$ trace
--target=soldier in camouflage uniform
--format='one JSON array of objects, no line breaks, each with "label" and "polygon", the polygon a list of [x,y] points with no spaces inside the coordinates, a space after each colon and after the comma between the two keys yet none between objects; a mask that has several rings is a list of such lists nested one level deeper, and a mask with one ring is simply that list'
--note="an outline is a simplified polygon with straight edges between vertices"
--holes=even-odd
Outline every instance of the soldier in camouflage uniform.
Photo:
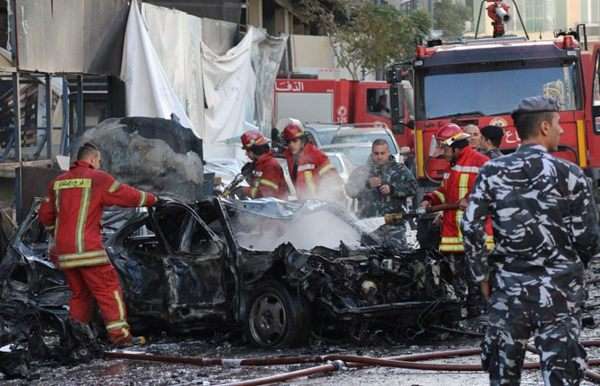
[{"label": "soldier in camouflage uniform", "polygon": [[[585,370],[585,350],[578,341],[581,328],[580,316],[584,295],[584,266],[599,250],[598,217],[590,186],[582,170],[570,162],[552,156],[549,152],[557,150],[562,129],[559,124],[558,104],[555,100],[543,97],[525,98],[513,113],[513,119],[523,143],[515,153],[489,161],[481,170],[462,222],[465,250],[472,275],[480,283],[483,294],[488,300],[489,324],[482,346],[482,360],[484,368],[489,372],[491,385],[518,385],[527,342],[531,335],[535,336],[534,344],[540,352],[541,366],[545,385],[579,385]],[[484,225],[487,215],[492,215],[496,249],[486,255]]]},{"label": "soldier in camouflage uniform", "polygon": [[[379,217],[389,213],[394,213],[405,211],[406,202],[407,198],[416,195],[417,181],[408,168],[394,160],[390,154],[387,142],[383,139],[376,139],[372,145],[372,151],[367,166],[357,168],[352,173],[346,186],[346,191],[349,196],[358,200],[358,216],[362,218],[371,217]],[[396,247],[405,248],[405,237],[406,229],[403,223],[383,226],[379,231],[384,239],[392,242]]]},{"label": "soldier in camouflage uniform", "polygon": [[389,213],[395,213],[404,210],[407,198],[415,195],[417,186],[416,179],[405,166],[397,162],[391,157],[387,142],[383,139],[376,139],[372,145],[372,153],[367,166],[358,168],[352,173],[346,186],[346,191],[351,198],[356,198],[358,202],[358,216],[362,218],[367,217],[377,217]]}]

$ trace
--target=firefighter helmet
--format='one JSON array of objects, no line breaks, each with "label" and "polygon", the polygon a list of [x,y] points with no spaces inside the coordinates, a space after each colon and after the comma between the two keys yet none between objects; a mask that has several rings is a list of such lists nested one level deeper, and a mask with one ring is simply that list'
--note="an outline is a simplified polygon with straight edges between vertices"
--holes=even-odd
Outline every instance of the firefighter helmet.
[{"label": "firefighter helmet", "polygon": [[243,133],[241,137],[242,147],[244,149],[249,149],[253,146],[258,145],[263,145],[268,144],[268,140],[263,134],[256,130],[250,130]]},{"label": "firefighter helmet", "polygon": [[453,123],[448,123],[438,130],[435,136],[437,143],[442,146],[451,146],[456,142],[462,140],[467,139],[471,136],[466,133],[457,125]]},{"label": "firefighter helmet", "polygon": [[302,123],[296,119],[291,118],[286,120],[284,128],[282,134],[283,139],[287,142],[289,142],[294,139],[303,137],[305,134]]}]

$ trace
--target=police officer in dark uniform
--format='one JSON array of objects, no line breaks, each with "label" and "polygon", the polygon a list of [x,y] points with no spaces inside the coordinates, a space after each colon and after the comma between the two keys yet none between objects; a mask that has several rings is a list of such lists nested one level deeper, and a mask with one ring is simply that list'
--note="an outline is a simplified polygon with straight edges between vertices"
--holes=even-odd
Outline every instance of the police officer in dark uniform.
[{"label": "police officer in dark uniform", "polygon": [[[518,385],[528,339],[534,334],[534,344],[540,352],[541,366],[545,385],[578,385],[583,378],[585,366],[585,350],[579,342],[582,306],[584,299],[584,266],[599,250],[598,217],[590,185],[583,172],[578,166],[549,154],[557,149],[563,130],[559,124],[559,105],[554,99],[543,97],[531,97],[523,100],[512,115],[522,143],[515,153],[489,161],[481,169],[462,222],[465,250],[471,273],[480,284],[484,295],[488,300],[489,325],[482,345],[482,360],[484,368],[489,372],[491,385]],[[488,255],[485,246],[485,219],[491,214],[496,248]]]}]

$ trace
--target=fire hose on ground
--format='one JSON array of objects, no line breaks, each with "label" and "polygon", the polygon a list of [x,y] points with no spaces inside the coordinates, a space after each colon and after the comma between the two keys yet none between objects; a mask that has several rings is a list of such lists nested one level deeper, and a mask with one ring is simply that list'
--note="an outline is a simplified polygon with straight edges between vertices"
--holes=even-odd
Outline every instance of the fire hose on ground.
[{"label": "fire hose on ground", "polygon": [[[465,349],[441,351],[384,358],[339,354],[316,356],[294,356],[235,359],[186,357],[168,356],[128,352],[105,352],[105,358],[150,361],[168,363],[188,364],[198,366],[217,366],[230,367],[253,366],[268,366],[279,365],[328,363],[303,369],[255,379],[227,384],[229,386],[246,386],[265,385],[317,374],[323,374],[338,371],[344,368],[358,368],[374,366],[434,371],[455,371],[460,372],[483,371],[480,364],[455,364],[417,363],[424,361],[478,355],[482,351],[477,348]],[[596,383],[600,382],[600,374],[587,369],[585,373],[586,378]],[[600,340],[589,340],[580,342],[586,347],[600,347]],[[539,369],[539,363],[528,362],[523,364],[523,369]],[[589,359],[587,362],[589,366],[600,366],[600,359]],[[535,347],[528,345],[527,350],[536,353]]]}]

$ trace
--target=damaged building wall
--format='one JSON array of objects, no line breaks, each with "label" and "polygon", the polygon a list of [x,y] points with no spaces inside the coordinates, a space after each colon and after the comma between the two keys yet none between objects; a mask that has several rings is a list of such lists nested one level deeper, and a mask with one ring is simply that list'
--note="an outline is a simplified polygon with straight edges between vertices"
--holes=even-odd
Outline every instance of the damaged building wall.
[{"label": "damaged building wall", "polygon": [[159,195],[170,195],[186,201],[199,200],[203,194],[202,186],[203,182],[202,141],[195,137],[192,132],[173,121],[154,118],[124,118],[106,120],[94,128],[86,131],[73,148],[75,153],[80,145],[88,141],[95,143],[102,151],[102,168],[112,174],[121,181]]},{"label": "damaged building wall", "polygon": [[58,1],[18,0],[16,4],[18,57],[19,68],[23,70],[56,73],[68,73],[111,74],[117,76],[120,71],[120,60],[129,5],[127,0],[62,0]]},{"label": "damaged building wall", "polygon": [[175,8],[187,13],[195,16],[222,20],[233,23],[239,23],[240,21],[242,9],[242,0],[205,0],[201,1],[195,0],[145,0],[144,2],[168,8]]}]

